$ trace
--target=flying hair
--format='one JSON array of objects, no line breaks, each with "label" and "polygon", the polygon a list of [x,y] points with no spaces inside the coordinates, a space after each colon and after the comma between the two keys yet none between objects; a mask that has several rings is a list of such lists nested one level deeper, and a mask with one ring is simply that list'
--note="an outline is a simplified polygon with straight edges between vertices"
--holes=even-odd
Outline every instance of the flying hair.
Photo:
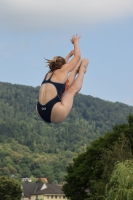
[{"label": "flying hair", "polygon": [[52,72],[56,70],[61,68],[66,62],[66,61],[63,57],[59,56],[55,56],[52,60],[46,59],[45,59],[48,65],[46,65],[50,68],[50,72],[51,70]]}]

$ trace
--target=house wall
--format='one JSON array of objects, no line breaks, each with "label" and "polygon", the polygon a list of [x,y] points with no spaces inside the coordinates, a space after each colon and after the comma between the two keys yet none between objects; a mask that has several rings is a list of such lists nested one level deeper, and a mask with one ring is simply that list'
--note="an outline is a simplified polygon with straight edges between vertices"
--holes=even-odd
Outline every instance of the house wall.
[{"label": "house wall", "polygon": [[36,196],[38,196],[38,200],[44,200],[44,195],[32,195],[30,199],[31,200],[36,200]]},{"label": "house wall", "polygon": [[[38,195],[38,200],[67,200],[67,198],[63,195],[58,195],[60,194],[56,195],[58,194],[54,194],[50,195]],[[36,200],[36,195],[32,195],[30,200]]]},{"label": "house wall", "polygon": [[67,198],[63,195],[58,195],[60,194],[56,195],[58,194],[54,194],[52,195],[46,195],[44,196],[44,200],[67,200]]}]

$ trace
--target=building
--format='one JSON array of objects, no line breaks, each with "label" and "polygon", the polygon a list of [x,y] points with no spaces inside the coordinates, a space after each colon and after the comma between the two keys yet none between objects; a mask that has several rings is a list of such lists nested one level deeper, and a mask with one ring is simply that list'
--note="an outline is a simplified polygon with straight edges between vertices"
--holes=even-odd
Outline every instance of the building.
[{"label": "building", "polygon": [[47,178],[38,178],[38,182],[39,181],[43,182],[48,183],[48,182]]},{"label": "building", "polygon": [[47,199],[56,200],[66,199],[67,200],[67,198],[65,196],[64,192],[62,190],[62,186],[60,186],[52,184],[47,184],[47,185],[44,183],[23,183],[22,186],[23,194],[21,200],[49,200]]},{"label": "building", "polygon": [[32,182],[31,178],[22,178],[22,182]]}]

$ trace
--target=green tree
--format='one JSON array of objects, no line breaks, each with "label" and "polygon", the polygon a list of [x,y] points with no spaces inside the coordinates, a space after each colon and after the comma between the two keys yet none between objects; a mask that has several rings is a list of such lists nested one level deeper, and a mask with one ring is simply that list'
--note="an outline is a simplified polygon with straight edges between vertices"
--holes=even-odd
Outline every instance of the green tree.
[{"label": "green tree", "polygon": [[132,159],[133,141],[133,118],[131,114],[128,118],[128,124],[121,124],[114,127],[113,131],[105,134],[104,136],[94,140],[84,153],[79,154],[67,168],[67,174],[65,178],[65,183],[63,187],[64,193],[65,191],[66,196],[72,200],[76,200],[77,199],[82,200],[88,198],[94,200],[103,199],[105,189],[105,185],[109,182],[110,177],[113,170],[114,164],[117,161],[123,161],[128,158],[128,159]]},{"label": "green tree", "polygon": [[[34,87],[20,85],[0,82],[0,149],[1,147],[0,156],[0,175],[10,176],[11,173],[19,177],[29,176],[31,175],[45,177],[52,183],[55,179],[59,183],[64,181],[64,176],[66,171],[66,167],[78,153],[84,152],[91,141],[97,138],[113,128],[114,124],[126,123],[126,118],[129,113],[133,113],[133,106],[129,106],[121,103],[114,103],[106,101],[87,95],[77,94],[74,100],[74,104],[70,114],[64,122],[56,125],[43,123],[36,114],[35,107],[38,97],[39,87],[34,88]],[[116,136],[120,135],[122,131],[127,129],[126,133],[128,138],[132,141],[132,131],[129,132],[128,125],[123,125],[115,128]],[[101,158],[98,156],[103,154],[99,144],[97,151],[93,144],[92,152],[97,155],[92,160],[92,166],[96,160]],[[91,180],[94,180],[96,171],[93,170]],[[41,169],[42,164],[48,166],[45,170]],[[91,164],[88,173],[89,175],[91,171]],[[86,188],[93,186],[90,183]],[[101,174],[101,168],[97,173]],[[35,161],[37,157],[38,159],[37,164]],[[90,160],[91,153],[88,158]],[[98,142],[94,143],[97,145]]]},{"label": "green tree", "polygon": [[100,179],[96,181],[97,180],[92,180],[91,183],[91,191],[94,191],[92,199],[96,199],[99,200],[104,199],[105,188],[107,183],[109,182],[113,169],[114,171],[114,166],[117,161],[122,162],[128,159],[133,159],[132,151],[131,150],[131,146],[129,140],[124,136],[126,135],[122,135],[114,144],[110,149],[105,148],[105,150],[102,155],[101,160],[101,168],[103,168],[103,171]]},{"label": "green tree", "polygon": [[128,160],[124,162],[117,162],[112,173],[110,180],[106,187],[106,200],[132,200],[133,198],[133,160]]},{"label": "green tree", "polygon": [[1,176],[0,179],[0,199],[2,200],[6,199],[4,200],[17,200],[21,198],[22,194],[21,186],[18,181],[12,178],[9,178],[5,176]]}]

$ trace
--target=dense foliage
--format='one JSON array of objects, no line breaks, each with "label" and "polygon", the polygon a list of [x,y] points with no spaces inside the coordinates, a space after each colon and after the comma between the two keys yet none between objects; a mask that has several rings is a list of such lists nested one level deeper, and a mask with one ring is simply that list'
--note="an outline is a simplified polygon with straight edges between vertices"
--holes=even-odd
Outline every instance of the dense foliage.
[{"label": "dense foliage", "polygon": [[63,187],[63,189],[67,197],[68,197],[72,200],[76,200],[77,199],[82,200],[87,198],[93,200],[104,200],[105,188],[110,179],[112,172],[114,168],[114,164],[118,161],[122,162],[128,159],[128,160],[133,159],[133,115],[129,115],[128,120],[128,124],[123,124],[114,126],[113,131],[106,133],[102,138],[102,136],[92,142],[90,146],[87,148],[86,152],[79,154],[67,168],[67,174],[65,178],[66,183]]},{"label": "dense foliage", "polygon": [[116,124],[124,123],[128,114],[133,112],[133,107],[120,103],[113,103],[89,96],[78,94],[75,98],[72,110],[68,118],[62,123],[57,125],[51,124],[46,124],[40,120],[35,111],[35,108],[38,96],[39,87],[34,88],[34,87],[18,85],[13,85],[9,83],[0,83],[0,169],[0,175],[8,175],[13,174],[19,177],[30,177],[31,175],[37,177],[47,177],[50,182],[57,180],[59,182],[63,182],[66,171],[66,166],[71,162],[73,157],[76,157],[79,152],[84,152],[91,141],[102,135],[106,132],[113,129],[111,128]]},{"label": "dense foliage", "polygon": [[106,200],[124,200],[124,199],[128,200],[132,200],[133,198],[133,160],[127,160],[124,162],[117,162],[111,175],[111,177],[109,183],[106,187]]},{"label": "dense foliage", "polygon": [[12,178],[9,178],[5,176],[1,176],[0,179],[0,199],[3,200],[17,200],[21,199],[22,193],[21,187],[20,183],[16,180]]}]

